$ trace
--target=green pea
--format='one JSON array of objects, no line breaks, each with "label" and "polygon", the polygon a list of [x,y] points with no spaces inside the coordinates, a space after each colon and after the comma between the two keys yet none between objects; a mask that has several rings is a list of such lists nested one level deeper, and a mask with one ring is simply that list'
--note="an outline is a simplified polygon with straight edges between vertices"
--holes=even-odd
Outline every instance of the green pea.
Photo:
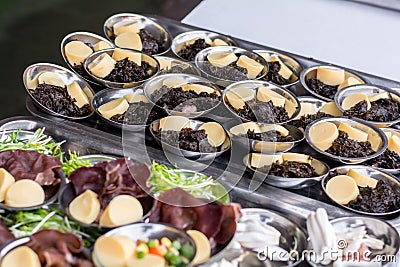
[{"label": "green pea", "polygon": [[139,251],[137,254],[137,258],[141,259],[145,257],[145,253],[143,251]]},{"label": "green pea", "polygon": [[171,258],[170,263],[174,265],[178,265],[181,264],[181,260],[180,256],[175,256],[175,255]]},{"label": "green pea", "polygon": [[171,251],[167,251],[165,255],[164,256],[167,261],[170,261],[174,255]]},{"label": "green pea", "polygon": [[179,250],[181,249],[181,245],[179,241],[175,240],[177,241],[175,241],[172,243],[172,247],[177,248],[175,249]]},{"label": "green pea", "polygon": [[195,252],[194,248],[191,246],[186,244],[184,245],[183,245],[180,251],[182,256],[190,260],[194,258]]}]

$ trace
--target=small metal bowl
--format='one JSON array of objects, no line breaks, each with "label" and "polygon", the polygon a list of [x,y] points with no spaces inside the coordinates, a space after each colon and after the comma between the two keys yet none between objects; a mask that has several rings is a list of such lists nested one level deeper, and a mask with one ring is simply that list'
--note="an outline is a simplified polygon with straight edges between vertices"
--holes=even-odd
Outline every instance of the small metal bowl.
[{"label": "small metal bowl", "polygon": [[[341,90],[337,92],[335,96],[335,100],[336,104],[341,111],[345,111],[341,106],[344,99],[349,96],[355,93],[362,93],[368,95],[372,95],[380,93],[388,92],[396,101],[400,102],[400,92],[381,86],[367,84],[358,85],[350,86]],[[400,118],[393,121],[384,122],[368,121],[368,122],[373,124],[378,127],[388,127],[399,122],[400,122]]]},{"label": "small metal bowl", "polygon": [[122,83],[109,81],[98,77],[91,73],[88,67],[88,65],[94,61],[98,57],[102,54],[106,53],[111,56],[116,48],[108,49],[97,51],[92,54],[85,60],[84,64],[84,68],[87,73],[95,80],[105,86],[110,88],[123,89],[135,87],[149,80],[153,77],[157,75],[159,71],[159,62],[152,56],[148,55],[136,50],[128,49],[123,50],[128,50],[134,52],[142,54],[142,62],[144,61],[154,68],[153,72],[150,77],[144,80],[139,81],[135,81],[127,83]]},{"label": "small metal bowl", "polygon": [[60,114],[48,108],[43,105],[30,93],[29,89],[36,89],[34,88],[29,88],[31,83],[37,78],[40,73],[45,72],[51,72],[56,73],[65,84],[68,85],[74,82],[77,82],[84,92],[88,98],[90,102],[94,95],[94,91],[93,90],[86,81],[81,78],[73,72],[63,67],[54,64],[46,63],[37,63],[27,67],[23,74],[23,81],[25,89],[28,95],[41,110],[51,115],[67,119],[74,120],[79,120],[88,118],[94,114],[94,109],[89,115],[82,117],[72,117]]},{"label": "small metal bowl", "polygon": [[[293,137],[295,141],[289,142],[281,142],[261,141],[248,138],[244,136],[239,136],[234,134],[229,130],[228,132],[230,135],[232,142],[235,142],[246,148],[250,148],[250,152],[267,153],[281,152],[285,152],[290,150],[296,146],[305,139],[304,134],[300,129],[293,126],[286,124],[281,125],[289,131],[289,135]],[[266,124],[257,123],[261,128]],[[246,135],[246,132],[241,133]],[[238,126],[241,124],[237,125]]]},{"label": "small metal bowl", "polygon": [[93,84],[97,86],[102,86],[85,73],[86,75],[84,76],[79,73],[75,70],[73,65],[69,62],[66,56],[64,48],[66,44],[67,44],[72,41],[81,41],[86,44],[93,46],[100,41],[102,41],[106,43],[112,48],[114,47],[114,44],[105,38],[99,35],[93,33],[87,32],[74,32],[65,36],[61,42],[61,54],[65,62],[72,71],[81,78],[87,81],[88,83]]},{"label": "small metal bowl", "polygon": [[[334,66],[330,65],[320,65],[316,66],[312,66],[303,70],[300,75],[300,81],[302,86],[311,94],[318,98],[322,99],[326,101],[330,101],[334,100],[320,95],[315,92],[309,88],[306,82],[308,79],[317,77],[317,71],[319,67],[321,67],[338,70],[344,69],[344,68]],[[345,79],[352,77],[356,79],[363,84],[366,84],[366,80],[365,79],[350,71],[345,69],[345,75]]]},{"label": "small metal bowl", "polygon": [[[150,126],[150,131],[153,137],[159,145],[161,145],[163,149],[172,153],[173,154],[187,158],[192,159],[196,159],[206,161],[222,155],[224,153],[230,149],[231,145],[231,140],[227,132],[226,134],[226,138],[224,143],[220,147],[220,151],[212,153],[195,152],[181,149],[178,147],[173,146],[162,141],[160,138],[156,137],[155,131],[159,130],[159,124],[160,120],[155,120]],[[190,128],[196,130],[205,123],[194,119],[190,119]]]},{"label": "small metal bowl", "polygon": [[196,31],[192,31],[184,32],[178,35],[173,39],[171,49],[175,56],[181,59],[186,61],[188,59],[182,58],[179,54],[180,50],[185,46],[186,42],[197,39],[205,39],[205,38],[213,40],[216,39],[220,39],[232,46],[237,46],[237,45],[236,41],[229,37],[218,33],[202,30],[194,30]]},{"label": "small metal bowl", "polygon": [[[261,55],[263,53],[268,53],[271,55],[277,55],[286,66],[292,71],[295,76],[291,75],[293,76],[289,79],[291,83],[284,85],[279,85],[282,87],[287,88],[291,87],[295,85],[299,82],[300,78],[299,78],[301,73],[303,69],[301,63],[294,58],[284,54],[271,50],[253,50],[253,52],[254,52]],[[262,78],[265,79],[266,77]]]},{"label": "small metal bowl", "polygon": [[[371,167],[362,165],[353,165],[351,166],[342,166],[331,169],[331,172],[335,173],[336,172],[340,175],[345,175],[351,169],[364,176],[372,178],[376,180],[382,180],[388,183],[394,191],[395,190],[400,195],[400,183],[396,177],[392,175]],[[374,213],[359,211],[344,205],[338,203],[329,196],[326,190],[326,186],[329,180],[333,178],[334,176],[327,175],[321,182],[323,189],[325,193],[333,202],[342,207],[353,212],[369,216],[385,217],[397,214],[400,212],[400,209],[391,212],[381,213]]]},{"label": "small metal bowl", "polygon": [[116,14],[110,17],[104,22],[103,29],[105,35],[110,41],[114,41],[115,37],[113,30],[113,25],[121,21],[126,21],[133,22],[137,21],[139,24],[139,28],[147,30],[148,32],[152,34],[154,38],[158,40],[161,44],[161,49],[157,55],[161,55],[166,53],[170,50],[172,41],[170,33],[162,26],[151,19],[145,16],[140,15],[131,13],[119,13],[121,14]]},{"label": "small metal bowl", "polygon": [[222,95],[224,105],[235,117],[240,119],[244,122],[248,122],[249,120],[245,118],[238,115],[230,106],[226,98],[226,94],[231,90],[237,88],[248,88],[254,90],[254,95],[256,99],[256,97],[258,88],[262,86],[267,87],[277,93],[286,98],[296,109],[289,117],[288,121],[279,122],[275,122],[275,124],[283,124],[288,122],[296,117],[300,112],[300,103],[296,95],[289,91],[283,88],[270,83],[269,82],[253,80],[245,80],[247,81],[242,81],[234,83],[224,89],[223,96]]},{"label": "small metal bowl", "polygon": [[[314,158],[311,158],[311,162],[310,165],[314,167],[319,176],[306,178],[289,178],[272,175],[262,172],[253,167],[250,163],[252,154],[256,154],[257,153],[252,153],[245,156],[243,160],[244,163],[247,168],[254,172],[254,174],[258,179],[270,185],[282,188],[299,189],[309,187],[321,181],[325,177],[329,174],[330,167],[324,162]],[[277,153],[272,155],[281,155],[286,153]]]},{"label": "small metal bowl", "polygon": [[190,63],[182,60],[170,57],[164,56],[155,56],[155,57],[158,61],[159,59],[169,61],[171,64],[171,68],[167,70],[160,69],[159,75],[170,73],[181,73],[193,75],[201,76],[201,72],[200,71],[197,67]]},{"label": "small metal bowl", "polygon": [[197,76],[186,74],[174,73],[169,74],[165,74],[157,76],[153,78],[144,84],[143,88],[144,94],[150,102],[159,108],[165,110],[168,114],[178,116],[182,116],[191,118],[198,117],[210,112],[219,106],[220,101],[213,107],[209,109],[201,111],[191,112],[186,112],[166,109],[156,104],[157,100],[152,97],[152,95],[154,92],[162,87],[163,83],[166,79],[178,79],[182,81],[182,84],[188,84],[188,83],[205,85],[214,89],[214,91],[221,95],[220,89],[214,84],[208,80],[204,78]]},{"label": "small metal bowl", "polygon": [[245,55],[254,60],[255,60],[264,66],[264,68],[261,73],[257,78],[258,80],[265,76],[268,71],[268,65],[264,58],[259,55],[255,53],[238,47],[232,46],[217,46],[213,47],[210,47],[200,51],[196,56],[195,61],[196,66],[202,73],[206,78],[219,85],[219,86],[226,87],[233,83],[240,81],[247,80],[249,79],[245,74],[243,78],[237,77],[233,79],[225,77],[219,77],[212,73],[208,71],[206,66],[207,64],[212,65],[208,61],[207,57],[211,54],[220,53],[232,52],[239,56],[241,55]]},{"label": "small metal bowl", "polygon": [[[335,117],[333,118],[323,118],[315,121],[308,125],[305,131],[306,140],[311,147],[320,154],[324,157],[334,161],[340,162],[346,164],[358,164],[369,160],[380,155],[387,149],[388,145],[388,140],[385,134],[382,130],[375,126],[362,120],[355,118],[351,119],[344,117]],[[329,122],[334,123],[337,127],[341,122],[345,123],[350,126],[354,127],[367,133],[375,139],[381,139],[381,144],[378,150],[373,154],[365,157],[353,158],[343,157],[331,154],[316,147],[312,142],[309,136],[310,129],[316,125],[325,122]]]}]

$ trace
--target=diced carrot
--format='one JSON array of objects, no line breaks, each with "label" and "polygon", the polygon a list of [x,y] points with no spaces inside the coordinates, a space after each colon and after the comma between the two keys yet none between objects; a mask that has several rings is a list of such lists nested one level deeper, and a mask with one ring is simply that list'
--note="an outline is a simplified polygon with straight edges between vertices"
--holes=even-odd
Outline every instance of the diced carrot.
[{"label": "diced carrot", "polygon": [[157,246],[152,248],[150,248],[149,253],[152,254],[157,255],[163,257],[164,257],[164,256],[167,252],[168,251],[166,247],[162,245]]}]

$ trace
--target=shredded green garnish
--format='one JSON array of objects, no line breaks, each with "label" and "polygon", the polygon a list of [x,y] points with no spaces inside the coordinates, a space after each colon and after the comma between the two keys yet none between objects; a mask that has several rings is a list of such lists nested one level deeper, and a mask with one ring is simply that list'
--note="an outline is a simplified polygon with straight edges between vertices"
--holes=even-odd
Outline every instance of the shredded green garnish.
[{"label": "shredded green garnish", "polygon": [[156,196],[170,189],[178,187],[198,198],[203,198],[224,203],[229,203],[230,201],[229,195],[224,186],[214,179],[212,177],[196,173],[191,173],[187,175],[189,173],[182,172],[174,168],[171,168],[165,165],[157,163],[153,161],[151,168],[151,172],[152,174],[150,178],[147,182],[148,186],[152,186],[152,191]]},{"label": "shredded green garnish", "polygon": [[90,161],[81,157],[80,157],[78,153],[69,151],[69,159],[63,162],[63,165],[62,170],[67,177],[69,177],[70,174],[77,169],[81,167],[87,167],[91,166],[91,165]]}]

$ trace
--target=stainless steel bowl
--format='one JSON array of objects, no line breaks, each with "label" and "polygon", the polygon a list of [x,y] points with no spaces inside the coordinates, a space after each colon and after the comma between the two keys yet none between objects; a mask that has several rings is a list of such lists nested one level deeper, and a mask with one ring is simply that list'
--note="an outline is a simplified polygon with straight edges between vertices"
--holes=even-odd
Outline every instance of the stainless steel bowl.
[{"label": "stainless steel bowl", "polygon": [[[367,84],[358,85],[350,86],[341,90],[337,92],[335,96],[335,100],[336,104],[341,111],[346,111],[342,107],[343,100],[347,97],[355,93],[363,93],[369,96],[370,95],[387,92],[397,101],[400,102],[400,92],[381,86]],[[379,127],[387,127],[400,122],[400,118],[393,121],[382,122],[372,121],[367,121]]]},{"label": "stainless steel bowl", "polygon": [[201,72],[200,71],[197,67],[190,63],[182,60],[170,57],[164,56],[155,56],[156,60],[160,59],[168,61],[171,63],[171,69],[167,70],[162,70],[161,68],[159,73],[160,75],[170,73],[181,73],[194,75],[201,76]]},{"label": "stainless steel bowl", "polygon": [[237,46],[237,45],[236,41],[229,37],[221,34],[209,31],[201,30],[194,30],[196,31],[192,31],[184,32],[178,35],[173,39],[171,49],[174,54],[179,58],[183,60],[187,60],[178,55],[181,49],[184,48],[186,42],[196,39],[203,38],[207,38],[212,40],[216,39],[220,39],[232,46]]},{"label": "stainless steel bowl", "polygon": [[[163,149],[172,153],[173,154],[191,159],[196,159],[200,161],[202,160],[204,161],[212,159],[221,155],[230,149],[231,145],[231,140],[227,132],[226,134],[226,138],[224,143],[220,146],[220,151],[212,153],[208,153],[196,152],[180,149],[177,143],[177,146],[173,146],[162,141],[160,138],[156,137],[155,133],[159,128],[159,124],[160,120],[155,120],[150,126],[150,131],[153,137],[157,143],[161,145]],[[194,119],[190,119],[190,128],[195,130],[199,129],[199,127],[205,123]]]},{"label": "stainless steel bowl", "polygon": [[192,112],[186,112],[166,109],[163,107],[156,105],[157,99],[151,96],[155,91],[160,89],[162,87],[163,83],[166,79],[178,79],[182,81],[182,84],[188,84],[188,83],[205,85],[214,89],[214,91],[221,95],[220,89],[214,84],[208,80],[204,78],[198,76],[186,74],[173,73],[167,74],[159,75],[153,78],[144,84],[143,88],[144,94],[150,102],[159,108],[165,110],[168,114],[178,116],[182,116],[192,118],[201,116],[213,110],[218,107],[220,102],[213,107],[207,110]]},{"label": "stainless steel bowl", "polygon": [[[315,170],[319,175],[315,177],[303,178],[288,178],[279,176],[271,175],[267,173],[262,172],[255,168],[251,166],[250,161],[251,163],[251,156],[256,153],[251,153],[244,157],[243,161],[247,168],[254,172],[254,174],[258,180],[265,181],[265,183],[278,187],[283,188],[297,189],[309,187],[317,183],[329,174],[330,167],[324,162],[314,158],[312,158],[310,164]],[[276,153],[270,155],[281,155],[286,153]]]},{"label": "stainless steel bowl", "polygon": [[260,79],[265,76],[268,71],[268,65],[264,58],[259,55],[255,53],[238,47],[232,46],[216,46],[214,47],[210,47],[200,51],[196,56],[195,60],[195,64],[197,68],[199,68],[203,75],[208,79],[223,87],[226,87],[235,82],[244,80],[248,80],[247,76],[243,78],[239,79],[233,80],[227,77],[219,77],[212,73],[207,70],[206,64],[210,64],[207,59],[207,56],[211,54],[228,52],[232,52],[238,55],[245,55],[255,60],[264,66],[264,68],[261,73],[261,75],[256,79]]},{"label": "stainless steel bowl", "polygon": [[110,41],[114,41],[115,37],[113,31],[113,25],[121,21],[133,21],[131,22],[138,21],[140,29],[144,29],[151,33],[155,39],[157,39],[161,44],[161,49],[157,55],[161,55],[167,53],[170,49],[172,41],[170,33],[162,26],[151,19],[145,16],[140,15],[131,13],[120,13],[112,16],[106,19],[103,26],[103,30],[106,36]]},{"label": "stainless steel bowl", "polygon": [[[338,70],[344,69],[335,66],[329,65],[319,65],[317,66],[312,66],[303,70],[300,75],[300,81],[302,86],[311,94],[318,98],[322,99],[326,101],[331,101],[334,99],[330,99],[326,97],[320,95],[315,92],[309,88],[306,82],[308,79],[317,77],[317,69],[320,67],[328,68]],[[345,69],[345,79],[352,77],[364,84],[366,83],[366,80],[353,72],[350,71]]]},{"label": "stainless steel bowl", "polygon": [[108,49],[97,51],[92,54],[85,60],[84,64],[84,68],[87,73],[95,80],[105,86],[110,88],[123,89],[135,87],[149,80],[153,77],[157,75],[159,71],[159,63],[154,57],[135,50],[129,49],[123,49],[128,50],[134,52],[140,53],[142,56],[142,62],[144,61],[154,68],[154,70],[150,77],[144,80],[139,81],[135,81],[127,83],[122,83],[109,81],[98,77],[91,73],[87,66],[100,56],[101,54],[106,53],[111,56],[116,48]]},{"label": "stainless steel bowl", "polygon": [[[351,169],[364,176],[372,178],[379,181],[380,180],[387,182],[391,187],[394,190],[400,195],[400,183],[396,177],[392,175],[371,167],[362,165],[353,165],[351,166],[343,166],[337,167],[332,169],[331,172],[345,175]],[[389,216],[400,213],[400,208],[396,210],[391,212],[381,213],[372,213],[360,211],[351,208],[345,205],[339,204],[328,195],[326,190],[326,186],[328,182],[332,177],[329,175],[322,180],[322,187],[327,196],[335,203],[343,208],[351,211],[357,213],[370,216],[378,216],[382,217],[385,216]]]},{"label": "stainless steel bowl", "polygon": [[[308,125],[305,131],[306,140],[311,147],[320,154],[324,157],[334,161],[340,162],[346,164],[356,164],[367,161],[382,154],[387,148],[388,144],[388,140],[385,134],[382,130],[375,126],[362,120],[355,118],[351,119],[343,117],[335,117],[333,118],[323,118],[315,121]],[[312,142],[309,135],[310,129],[316,125],[325,122],[329,122],[334,123],[337,127],[341,122],[345,123],[350,126],[354,127],[365,132],[374,139],[382,141],[379,149],[373,154],[365,157],[353,158],[343,157],[334,155],[320,149],[315,146]]]},{"label": "stainless steel bowl", "polygon": [[264,53],[268,53],[272,55],[277,55],[286,66],[292,71],[295,76],[292,80],[291,78],[291,83],[284,85],[280,85],[281,87],[288,88],[293,86],[299,83],[299,78],[301,73],[303,69],[301,63],[294,58],[284,54],[271,50],[254,50],[252,51],[258,54]]},{"label": "stainless steel bowl", "polygon": [[[305,137],[303,132],[299,129],[293,126],[286,124],[281,125],[289,131],[289,135],[293,137],[295,141],[289,142],[279,142],[261,141],[248,138],[244,136],[239,136],[232,133],[228,131],[231,137],[232,141],[237,143],[246,148],[250,148],[250,152],[266,153],[281,152],[285,152],[290,150],[296,146],[303,141]],[[262,128],[263,124],[257,123]],[[242,133],[245,134],[247,133]]]},{"label": "stainless steel bowl", "polygon": [[97,154],[91,154],[87,155],[83,155],[79,157],[85,160],[89,161],[92,166],[100,162],[107,161],[109,161],[117,159],[117,157],[107,155]]},{"label": "stainless steel bowl", "polygon": [[27,93],[37,106],[43,111],[51,115],[63,118],[72,120],[76,120],[85,119],[94,114],[94,109],[89,115],[82,117],[72,117],[60,114],[48,108],[41,104],[38,100],[34,98],[30,92],[28,87],[30,82],[34,81],[40,73],[45,72],[50,72],[55,73],[63,80],[64,84],[68,85],[76,81],[84,91],[90,102],[94,95],[94,92],[88,83],[73,72],[63,67],[54,64],[46,63],[37,63],[27,67],[23,74],[23,81],[25,89]]},{"label": "stainless steel bowl", "polygon": [[85,44],[89,44],[93,46],[100,41],[106,42],[110,47],[114,47],[114,44],[105,38],[99,35],[93,33],[87,32],[74,32],[65,36],[61,42],[61,54],[65,62],[72,71],[81,78],[85,80],[89,83],[94,85],[101,86],[102,85],[91,79],[88,77],[83,76],[76,71],[73,67],[73,66],[68,60],[66,56],[64,48],[66,44],[67,44],[72,41],[81,41],[85,43]]},{"label": "stainless steel bowl", "polygon": [[223,98],[223,102],[225,106],[235,117],[240,118],[243,122],[248,122],[249,120],[245,118],[238,115],[230,106],[227,102],[226,95],[230,90],[237,88],[248,88],[254,90],[254,94],[256,98],[258,88],[262,86],[268,87],[270,89],[284,97],[296,107],[296,109],[290,117],[289,115],[289,120],[281,122],[275,122],[275,124],[283,124],[288,122],[296,117],[300,112],[300,107],[301,109],[300,103],[296,95],[289,91],[283,88],[270,83],[269,82],[253,80],[245,80],[247,81],[242,81],[234,83],[229,86],[224,90],[222,98]]}]

